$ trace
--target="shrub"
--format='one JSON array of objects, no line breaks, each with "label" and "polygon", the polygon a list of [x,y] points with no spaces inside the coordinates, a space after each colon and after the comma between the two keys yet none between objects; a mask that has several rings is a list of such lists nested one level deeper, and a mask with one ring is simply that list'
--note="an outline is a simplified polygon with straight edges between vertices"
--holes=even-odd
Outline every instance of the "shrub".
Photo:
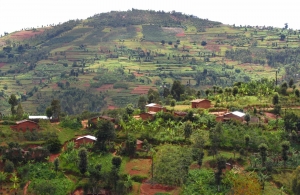
[{"label": "shrub", "polygon": [[130,178],[135,182],[141,183],[148,178],[146,175],[134,175]]}]

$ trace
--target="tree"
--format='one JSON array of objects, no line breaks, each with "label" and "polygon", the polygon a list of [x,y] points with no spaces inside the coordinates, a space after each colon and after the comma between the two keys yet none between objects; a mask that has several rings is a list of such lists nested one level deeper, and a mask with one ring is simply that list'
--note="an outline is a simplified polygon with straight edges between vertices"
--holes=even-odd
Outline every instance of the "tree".
[{"label": "tree", "polygon": [[175,100],[180,101],[180,97],[182,93],[183,95],[185,90],[184,87],[179,80],[174,80],[171,90],[171,93],[174,99],[177,99]]},{"label": "tree", "polygon": [[51,107],[47,107],[46,111],[46,115],[48,118],[52,117],[53,113]]},{"label": "tree", "polygon": [[121,157],[117,156],[114,156],[112,159],[112,165],[119,169],[121,165],[122,161]]},{"label": "tree", "polygon": [[50,153],[56,153],[60,152],[62,145],[59,139],[58,140],[58,136],[53,137],[49,138],[46,142],[46,145]]},{"label": "tree", "polygon": [[55,99],[53,99],[51,103],[51,109],[53,113],[53,117],[55,118],[59,118],[59,117],[61,110],[60,101]]},{"label": "tree", "polygon": [[81,148],[78,153],[79,160],[78,167],[81,174],[84,174],[87,170],[88,166],[87,151],[85,148]]},{"label": "tree", "polygon": [[8,173],[12,173],[14,170],[14,166],[13,162],[12,162],[8,160],[6,160],[4,166],[4,172]]},{"label": "tree", "polygon": [[288,152],[290,145],[289,141],[284,141],[281,143],[282,151],[282,158],[284,162],[284,167],[286,167],[286,162],[288,159]]},{"label": "tree", "polygon": [[215,181],[218,189],[218,193],[220,190],[220,186],[222,179],[222,170],[226,168],[226,159],[222,156],[218,156],[217,159],[217,172],[215,172]]},{"label": "tree", "polygon": [[233,88],[232,94],[235,98],[238,93],[238,87],[236,86],[233,87]]},{"label": "tree", "polygon": [[260,152],[262,164],[263,168],[265,165],[265,163],[267,158],[267,154],[268,146],[264,143],[260,144],[258,147]]},{"label": "tree", "polygon": [[128,115],[132,115],[134,111],[134,108],[132,104],[128,104],[126,107],[126,112]]},{"label": "tree", "polygon": [[244,116],[244,120],[248,123],[246,124],[249,125],[249,121],[251,120],[250,114],[248,113]]},{"label": "tree", "polygon": [[275,105],[279,103],[279,97],[278,93],[275,93],[272,100],[274,106]]},{"label": "tree", "polygon": [[19,187],[19,178],[18,178],[16,173],[12,173],[11,178],[10,176],[10,180],[13,184],[14,185],[10,188],[14,191],[15,191],[15,195],[16,193],[16,192]]},{"label": "tree", "polygon": [[17,108],[16,113],[18,119],[22,119],[24,113],[21,103],[19,103]]},{"label": "tree", "polygon": [[54,169],[56,172],[56,174],[59,169],[59,160],[60,159],[56,158],[53,163],[54,165]]},{"label": "tree", "polygon": [[174,99],[172,99],[170,103],[171,107],[175,107],[176,103],[176,100]]},{"label": "tree", "polygon": [[135,136],[128,134],[125,144],[125,152],[128,156],[133,157],[135,155],[136,149],[136,140]]},{"label": "tree", "polygon": [[192,122],[191,121],[187,121],[184,125],[184,133],[185,139],[191,138],[190,137],[192,133],[193,125],[192,127]]},{"label": "tree", "polygon": [[295,92],[296,97],[299,98],[300,97],[300,93],[299,89],[296,89]]},{"label": "tree", "polygon": [[291,78],[289,82],[289,87],[292,88],[294,84],[294,80]]},{"label": "tree", "polygon": [[16,113],[16,111],[14,107],[18,105],[18,101],[15,95],[16,94],[11,94],[10,98],[9,98],[8,102],[11,106],[11,111],[12,115],[15,115]]},{"label": "tree", "polygon": [[145,106],[147,102],[147,101],[145,97],[146,96],[140,96],[138,101],[138,105],[137,105],[140,110],[143,111],[145,110]]},{"label": "tree", "polygon": [[222,124],[221,123],[217,123],[216,127],[215,128],[211,128],[209,132],[209,137],[211,145],[210,152],[211,152],[213,156],[217,154],[218,150],[219,145],[220,146],[222,131],[223,131],[222,126]]},{"label": "tree", "polygon": [[245,135],[244,139],[245,141],[245,146],[247,150],[248,151],[250,140],[250,136],[249,135]]},{"label": "tree", "polygon": [[207,42],[206,41],[202,41],[201,44],[201,46],[203,46],[207,45]]},{"label": "tree", "polygon": [[287,112],[289,113],[286,113],[284,117],[283,116],[285,130],[289,133],[296,128],[296,125],[298,121],[298,117],[295,113],[291,112]]},{"label": "tree", "polygon": [[161,42],[163,46],[165,43],[165,41],[163,40]]},{"label": "tree", "polygon": [[101,151],[107,151],[106,144],[108,142],[114,139],[116,135],[115,130],[114,124],[112,122],[105,120],[99,120],[97,126],[97,130],[95,134],[95,135],[97,139],[94,146],[95,148],[100,150]]}]

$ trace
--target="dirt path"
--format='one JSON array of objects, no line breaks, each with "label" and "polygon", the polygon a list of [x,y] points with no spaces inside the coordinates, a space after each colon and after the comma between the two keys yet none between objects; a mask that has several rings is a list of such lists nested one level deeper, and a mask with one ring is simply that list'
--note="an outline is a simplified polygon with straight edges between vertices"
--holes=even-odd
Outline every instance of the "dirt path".
[{"label": "dirt path", "polygon": [[27,193],[28,187],[30,183],[30,181],[28,181],[24,187],[23,191],[23,195],[26,195]]},{"label": "dirt path", "polygon": [[86,130],[84,129],[86,128],[88,124],[88,120],[82,120],[81,123],[83,128],[82,129],[82,130]]}]

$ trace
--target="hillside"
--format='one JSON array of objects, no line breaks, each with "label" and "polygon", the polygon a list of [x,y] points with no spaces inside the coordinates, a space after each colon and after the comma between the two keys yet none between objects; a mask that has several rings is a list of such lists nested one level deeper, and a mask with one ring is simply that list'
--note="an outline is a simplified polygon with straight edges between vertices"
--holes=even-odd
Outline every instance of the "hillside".
[{"label": "hillside", "polygon": [[163,88],[170,88],[174,80],[178,80],[198,91],[204,91],[214,85],[222,87],[231,86],[237,81],[246,82],[263,78],[275,79],[275,74],[277,70],[279,83],[293,78],[296,84],[298,80],[298,58],[300,41],[299,32],[285,27],[281,29],[271,27],[231,26],[175,12],[170,13],[139,10],[133,10],[125,12],[114,12],[97,14],[85,20],[72,20],[62,24],[35,29],[27,29],[9,34],[0,38],[0,99],[0,109],[2,113],[10,114],[10,107],[7,101],[9,96],[14,93],[21,99],[24,111],[33,114],[43,114],[53,98],[60,99],[63,111],[68,114],[77,114],[87,110],[93,112],[97,112],[118,107],[123,107],[130,103],[136,105],[140,95],[145,94],[152,88],[162,93]]}]

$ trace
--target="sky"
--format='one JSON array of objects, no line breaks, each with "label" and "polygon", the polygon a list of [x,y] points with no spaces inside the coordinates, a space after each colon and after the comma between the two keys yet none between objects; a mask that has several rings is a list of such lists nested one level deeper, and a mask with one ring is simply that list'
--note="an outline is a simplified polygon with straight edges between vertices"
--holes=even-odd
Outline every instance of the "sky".
[{"label": "sky", "polygon": [[21,30],[23,28],[38,27],[49,24],[57,24],[60,22],[65,22],[71,19],[84,19],[98,13],[114,11],[125,11],[133,8],[147,10],[163,10],[167,12],[173,10],[198,17],[220,22],[224,24],[246,25],[284,27],[284,23],[288,23],[289,28],[300,29],[300,20],[298,20],[297,13],[300,2],[295,0],[287,0],[283,1],[275,0],[271,1],[263,0],[253,0],[249,1],[241,0],[156,0],[115,0],[113,1],[95,0],[10,0],[0,0],[0,34],[4,34],[4,32],[12,32]]}]

